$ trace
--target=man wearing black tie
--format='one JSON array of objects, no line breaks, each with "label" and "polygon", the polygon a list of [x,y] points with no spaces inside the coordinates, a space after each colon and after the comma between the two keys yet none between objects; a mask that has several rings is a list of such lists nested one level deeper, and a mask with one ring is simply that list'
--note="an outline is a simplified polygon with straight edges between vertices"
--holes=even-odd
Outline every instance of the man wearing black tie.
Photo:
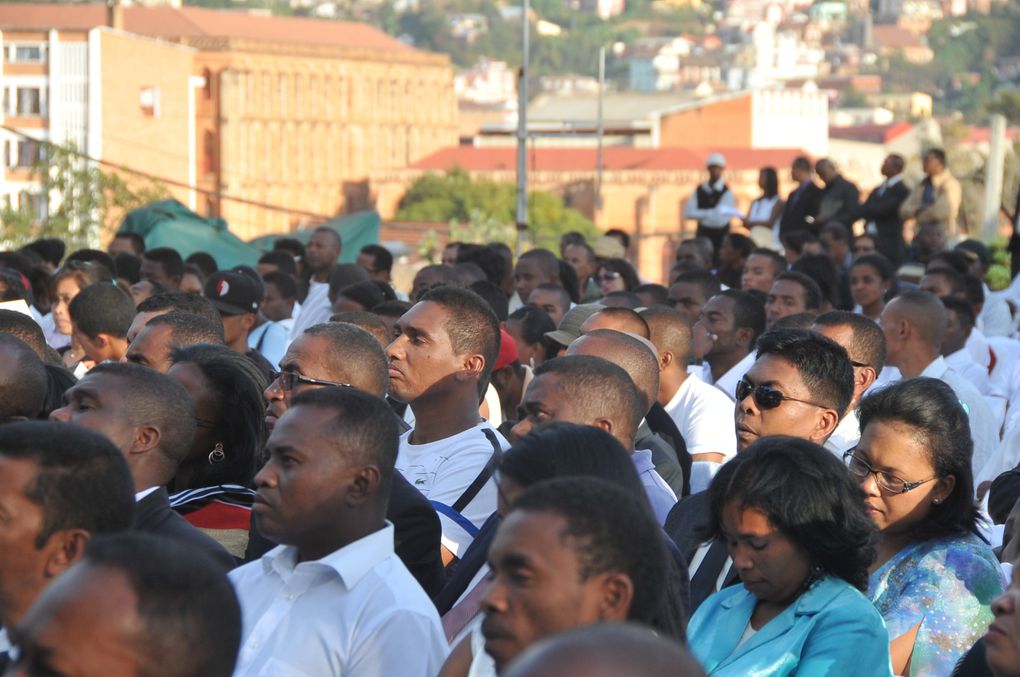
[{"label": "man wearing black tie", "polygon": [[866,232],[876,237],[877,250],[884,255],[898,268],[906,256],[906,247],[903,237],[903,221],[899,213],[900,205],[906,200],[910,191],[901,179],[905,163],[903,157],[897,154],[891,154],[885,158],[880,171],[886,179],[872,191],[856,213],[856,217],[866,219]]},{"label": "man wearing black tie", "polygon": [[[738,384],[735,418],[738,454],[763,436],[788,435],[823,444],[833,432],[851,403],[854,387],[854,372],[846,350],[831,340],[809,330],[781,329],[764,333],[757,341],[757,359]],[[738,581],[724,541],[702,541],[709,517],[708,491],[685,497],[669,513],[663,527],[689,562],[692,613],[709,595]],[[727,463],[720,468],[712,482],[726,482],[730,470]]]},{"label": "man wearing black tie", "polygon": [[779,234],[781,239],[791,232],[807,230],[817,235],[820,227],[816,220],[821,201],[822,191],[813,180],[813,168],[811,162],[807,157],[800,156],[794,159],[791,169],[791,177],[799,185],[788,197],[780,222]]}]

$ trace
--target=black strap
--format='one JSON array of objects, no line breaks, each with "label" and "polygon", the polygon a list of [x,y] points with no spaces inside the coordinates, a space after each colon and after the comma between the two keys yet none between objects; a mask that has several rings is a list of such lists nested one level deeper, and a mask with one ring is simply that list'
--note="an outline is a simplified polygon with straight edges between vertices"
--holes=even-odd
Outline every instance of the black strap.
[{"label": "black strap", "polygon": [[456,501],[451,506],[455,512],[461,513],[476,496],[493,475],[501,460],[502,454],[502,448],[494,432],[489,428],[483,428],[482,431],[493,447],[493,454],[479,474]]}]

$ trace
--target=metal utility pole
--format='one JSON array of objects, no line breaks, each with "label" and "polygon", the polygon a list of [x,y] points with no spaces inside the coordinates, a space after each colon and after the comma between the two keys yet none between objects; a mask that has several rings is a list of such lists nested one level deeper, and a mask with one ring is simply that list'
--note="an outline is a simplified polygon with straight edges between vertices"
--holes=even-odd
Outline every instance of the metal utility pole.
[{"label": "metal utility pole", "polygon": [[598,60],[598,89],[597,112],[597,170],[595,191],[596,203],[596,216],[601,212],[603,205],[602,193],[603,171],[603,145],[604,127],[603,117],[605,74],[605,45],[599,47]]},{"label": "metal utility pole", "polygon": [[516,201],[517,257],[523,252],[525,234],[528,228],[528,210],[527,199],[528,195],[527,172],[527,140],[528,134],[527,119],[529,63],[529,0],[522,0],[522,64],[520,70],[518,84],[517,172]]}]

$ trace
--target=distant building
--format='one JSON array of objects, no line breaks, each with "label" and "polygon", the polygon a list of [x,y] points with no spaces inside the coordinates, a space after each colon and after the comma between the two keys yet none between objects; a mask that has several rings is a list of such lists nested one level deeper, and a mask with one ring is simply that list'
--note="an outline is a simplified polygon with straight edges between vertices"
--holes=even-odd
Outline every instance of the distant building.
[{"label": "distant building", "polygon": [[583,12],[593,14],[604,20],[610,19],[623,13],[626,8],[626,0],[571,0],[576,8]]},{"label": "distant building", "polygon": [[865,98],[870,105],[877,106],[890,110],[900,119],[912,119],[931,118],[933,111],[933,100],[929,94],[921,92],[908,92],[904,93],[886,93],[868,94]]},{"label": "distant building", "polygon": [[[0,191],[0,200],[12,208],[25,209],[42,220],[53,206],[30,170],[42,158],[43,141],[68,146],[103,162],[134,167],[183,186],[196,183],[197,148],[187,140],[197,138],[196,106],[201,80],[193,76],[194,48],[121,32],[100,25],[58,30],[45,24],[14,26],[7,16],[13,5],[5,5],[0,8],[2,74],[0,78],[4,104],[0,112],[0,123],[16,131],[0,131],[4,162]],[[170,184],[171,193],[184,204],[198,205],[198,193]],[[141,69],[138,64],[159,64],[159,69]],[[58,11],[72,13],[75,8],[63,5]]]},{"label": "distant building", "polygon": [[642,92],[659,92],[702,83],[722,83],[722,60],[711,53],[706,53],[688,37],[673,38],[647,39],[636,41],[628,51],[629,85],[632,90]]},{"label": "distant building", "polygon": [[919,64],[930,63],[934,58],[934,53],[928,45],[925,37],[917,34],[895,25],[878,25],[873,28],[874,41],[878,52],[883,55],[900,54],[906,60],[912,63]]},{"label": "distant building", "polygon": [[829,119],[830,127],[842,127],[866,125],[882,125],[891,124],[895,118],[893,111],[879,107],[847,107],[829,110]]},{"label": "distant building", "polygon": [[487,105],[504,105],[510,102],[516,102],[516,73],[503,61],[492,61],[483,59],[470,68],[459,72],[454,77],[454,90],[459,101]]},{"label": "distant building", "polygon": [[[70,117],[87,118],[80,106],[99,107],[110,122],[101,133],[89,126],[104,159],[120,144],[126,165],[159,174],[160,159],[179,158],[189,182],[205,193],[198,199],[198,212],[224,217],[242,238],[289,230],[308,217],[302,213],[325,215],[371,206],[366,178],[373,170],[403,166],[457,141],[457,113],[449,57],[416,50],[365,24],[263,16],[190,7],[125,7],[111,16],[115,29],[178,44],[173,53],[187,53],[190,82],[202,82],[170,117],[169,85],[143,100],[141,89],[174,71],[176,60],[153,53],[131,52],[93,62],[79,49],[73,58],[51,60],[37,69],[41,88],[50,68],[75,69],[75,86],[50,87],[64,97],[75,91],[76,102],[59,106],[41,99],[38,127],[55,127]],[[5,41],[16,34],[71,36],[80,42],[108,21],[105,5],[30,4],[0,4],[0,27]],[[144,142],[134,138],[140,128],[126,117],[128,112],[161,108],[166,125],[177,119],[180,130],[165,130]],[[92,77],[93,65],[122,69],[124,83],[139,83],[128,99],[104,97],[105,78]],[[220,198],[220,194],[284,208],[277,209]]]}]

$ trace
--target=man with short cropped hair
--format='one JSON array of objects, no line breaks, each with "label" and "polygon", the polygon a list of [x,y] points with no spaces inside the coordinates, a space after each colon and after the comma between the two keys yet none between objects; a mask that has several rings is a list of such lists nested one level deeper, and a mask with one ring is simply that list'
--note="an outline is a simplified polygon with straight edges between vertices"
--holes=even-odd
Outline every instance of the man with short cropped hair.
[{"label": "man with short cropped hair", "polygon": [[146,249],[144,238],[137,233],[131,232],[117,232],[107,248],[107,252],[111,257],[121,253],[126,253],[136,257],[141,257]]},{"label": "man with short cropped hair", "polygon": [[492,475],[503,450],[510,445],[491,425],[479,417],[479,403],[499,353],[500,329],[498,320],[486,301],[471,291],[449,286],[433,288],[395,323],[396,337],[385,351],[389,359],[390,395],[397,400],[408,403],[415,420],[413,429],[401,436],[396,468],[436,506],[443,529],[444,562],[449,562],[467,549],[478,529],[496,508],[496,489]]},{"label": "man with short cropped hair", "polygon": [[746,260],[741,278],[741,289],[745,291],[757,290],[766,294],[770,291],[775,280],[780,274],[787,270],[788,265],[785,258],[777,252],[767,249],[757,249],[752,251]]},{"label": "man with short cropped hair", "polygon": [[223,571],[204,554],[145,534],[126,533],[96,536],[87,543],[83,558],[44,591],[21,622],[11,630],[20,651],[12,674],[67,674],[63,666],[71,666],[75,675],[158,675],[162,677],[230,677],[235,663],[240,633],[240,612],[236,598]]},{"label": "man with short cropped hair", "polygon": [[356,263],[365,269],[372,279],[389,284],[391,283],[391,272],[393,264],[393,256],[387,248],[377,244],[364,245],[357,256]]},{"label": "man with short cropped hair", "polygon": [[170,508],[166,487],[189,452],[196,427],[196,417],[193,404],[187,390],[173,378],[135,364],[105,363],[95,367],[65,394],[66,405],[49,416],[53,421],[76,424],[103,434],[118,448],[127,461],[135,485],[136,513],[135,528],[179,541],[202,550],[216,560],[226,571],[235,565],[233,557],[214,540],[194,527]]},{"label": "man with short cropped hair", "polygon": [[525,300],[527,304],[540,308],[547,313],[557,326],[572,305],[568,292],[558,284],[545,283],[536,287]]},{"label": "man with short cropped hair", "polygon": [[47,397],[48,379],[47,372],[42,362],[29,346],[14,336],[7,334],[0,334],[0,424],[18,420],[36,418],[42,410]]},{"label": "man with short cropped hair", "polygon": [[922,162],[925,177],[910,193],[899,209],[899,214],[902,219],[915,221],[915,232],[921,232],[925,227],[937,226],[942,229],[943,237],[956,238],[958,229],[958,219],[962,201],[962,189],[958,180],[949,172],[945,151],[939,148],[931,148],[923,155]]},{"label": "man with short cropped hair", "polygon": [[184,274],[184,263],[179,253],[174,249],[167,247],[157,247],[145,251],[142,255],[142,263],[140,271],[141,278],[152,282],[168,290],[178,290]]},{"label": "man with short cropped hair", "polygon": [[243,611],[243,640],[235,677],[281,672],[321,676],[362,674],[430,677],[438,672],[448,650],[435,607],[393,551],[394,529],[385,519],[398,444],[398,422],[381,398],[351,388],[333,387],[318,388],[297,395],[275,426],[267,444],[268,460],[255,479],[257,490],[253,511],[258,529],[281,546],[230,574]]},{"label": "man with short cropped hair", "polygon": [[702,380],[716,387],[736,402],[736,384],[754,362],[753,348],[758,337],[765,330],[765,311],[761,303],[753,296],[743,290],[725,290],[712,297],[703,309],[699,319],[692,329],[693,338],[696,354],[699,350],[705,362],[701,375]]},{"label": "man with short cropped hair", "polygon": [[843,415],[837,427],[823,445],[842,460],[842,453],[856,445],[860,438],[860,427],[856,411],[861,399],[877,380],[884,368],[886,352],[885,339],[881,329],[875,322],[860,314],[846,311],[831,311],[818,316],[814,321],[812,330],[834,341],[846,350],[853,368],[854,382],[853,396],[847,410]]},{"label": "man with short cropped hair", "polygon": [[513,274],[516,300],[512,297],[508,312],[512,312],[525,303],[534,289],[543,284],[561,285],[559,274],[559,262],[554,253],[545,249],[533,249],[522,254],[515,265]]},{"label": "man with short cropped hair", "polygon": [[120,289],[109,283],[100,282],[88,286],[81,290],[69,304],[69,309],[72,325],[72,336],[84,352],[87,359],[97,363],[105,361],[119,361],[125,354],[128,346],[127,333],[135,316],[135,308],[131,297]]},{"label": "man with short cropped hair", "polygon": [[563,248],[563,258],[574,270],[579,282],[581,303],[589,303],[595,301],[601,296],[598,284],[592,279],[597,269],[597,259],[593,248],[585,242],[567,244]]},{"label": "man with short cropped hair", "polygon": [[816,282],[805,274],[794,271],[788,271],[779,275],[768,294],[766,305],[766,326],[771,328],[774,323],[781,318],[802,313],[818,311],[822,307],[823,298],[821,290]]},{"label": "man with short cropped hair", "polygon": [[307,294],[302,303],[301,309],[295,319],[292,335],[298,335],[309,327],[327,320],[332,311],[332,305],[329,298],[331,277],[337,266],[337,262],[342,252],[342,238],[336,231],[326,226],[320,226],[314,230],[305,250],[304,263],[309,274]]},{"label": "man with short cropped hair", "polygon": [[[126,530],[130,527],[134,510],[133,483],[125,461],[115,447],[102,435],[77,427],[45,422],[18,422],[0,427],[0,511],[4,515],[3,546],[0,550],[0,628],[8,629],[21,622],[32,603],[49,584],[82,556],[86,542],[92,535]],[[4,630],[0,630],[0,670],[4,666],[10,645]]]},{"label": "man with short cropped hair", "polygon": [[689,326],[693,326],[697,322],[704,307],[711,298],[721,290],[719,278],[707,270],[693,270],[683,272],[676,276],[668,291],[667,305],[675,309]]},{"label": "man with short cropped hair", "polygon": [[165,374],[172,367],[171,354],[174,349],[189,345],[208,343],[218,345],[224,345],[223,326],[221,321],[218,325],[203,317],[185,312],[172,312],[151,318],[130,344],[122,361],[140,365]]}]

